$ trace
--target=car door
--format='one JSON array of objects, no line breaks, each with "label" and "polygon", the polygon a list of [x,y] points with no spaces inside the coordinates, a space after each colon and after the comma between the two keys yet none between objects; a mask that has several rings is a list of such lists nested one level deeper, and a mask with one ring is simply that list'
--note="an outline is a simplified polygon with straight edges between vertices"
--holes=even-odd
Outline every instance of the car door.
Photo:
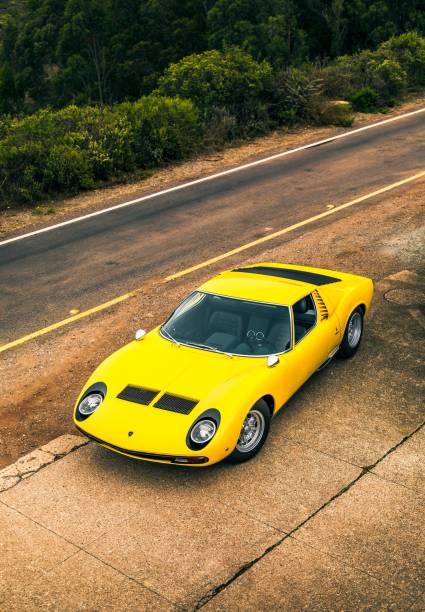
[{"label": "car door", "polygon": [[[298,315],[293,305],[292,310],[293,329],[292,334],[292,349],[288,352],[281,356],[279,366],[282,386],[282,390],[279,399],[282,406],[302,385],[329,357],[335,349],[339,346],[340,338],[339,324],[335,316],[329,316],[328,310],[325,303],[317,291],[304,298],[308,300],[310,308],[304,313],[305,317],[301,319]],[[310,325],[301,336],[297,336],[296,329],[301,321],[306,321],[310,315]]]},{"label": "car door", "polygon": [[297,356],[296,360],[299,368],[300,375],[305,380],[315,372],[329,357],[335,349],[339,346],[340,338],[340,327],[336,316],[329,316],[329,311],[323,299],[318,290],[306,297],[311,304],[312,312],[314,308],[314,318],[311,325],[302,336],[297,338],[296,330],[298,321],[302,321],[303,315],[297,315],[296,310],[296,305],[293,306],[294,333],[295,339],[294,352]]}]

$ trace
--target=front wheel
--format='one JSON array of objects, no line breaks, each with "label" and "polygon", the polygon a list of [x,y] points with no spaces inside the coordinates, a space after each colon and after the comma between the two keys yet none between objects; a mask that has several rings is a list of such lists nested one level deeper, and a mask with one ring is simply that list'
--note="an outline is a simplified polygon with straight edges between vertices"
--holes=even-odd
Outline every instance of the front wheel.
[{"label": "front wheel", "polygon": [[243,423],[237,444],[233,452],[229,455],[228,460],[233,463],[240,463],[249,460],[257,454],[264,444],[268,435],[270,427],[271,417],[269,408],[267,404],[264,400],[259,400],[251,409],[246,416]]},{"label": "front wheel", "polygon": [[350,358],[355,354],[360,344],[363,332],[363,320],[364,316],[362,307],[357,307],[351,314],[348,320],[342,341],[339,349],[338,356],[345,358]]}]

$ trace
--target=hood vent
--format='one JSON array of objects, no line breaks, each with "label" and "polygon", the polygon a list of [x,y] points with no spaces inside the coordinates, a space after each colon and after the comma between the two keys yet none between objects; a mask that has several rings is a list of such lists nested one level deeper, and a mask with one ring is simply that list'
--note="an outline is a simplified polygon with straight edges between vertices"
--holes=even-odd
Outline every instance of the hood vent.
[{"label": "hood vent", "polygon": [[174,395],[166,393],[154,404],[155,407],[160,409],[172,411],[178,413],[188,415],[194,408],[197,405],[198,401]]},{"label": "hood vent", "polygon": [[144,405],[149,405],[156,396],[158,395],[159,391],[131,385],[128,385],[121,391],[117,397],[120,399]]}]

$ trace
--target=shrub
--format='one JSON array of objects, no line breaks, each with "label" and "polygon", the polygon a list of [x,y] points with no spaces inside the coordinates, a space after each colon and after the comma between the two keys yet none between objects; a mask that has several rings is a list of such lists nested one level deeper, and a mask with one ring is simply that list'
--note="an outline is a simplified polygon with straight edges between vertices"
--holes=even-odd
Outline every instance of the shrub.
[{"label": "shrub", "polygon": [[92,167],[89,160],[82,151],[69,145],[63,144],[58,144],[53,146],[50,150],[45,163],[43,174],[43,191],[48,192],[62,192],[70,194],[76,193],[81,190],[89,188],[93,186],[93,174]]},{"label": "shrub", "polygon": [[404,94],[408,84],[408,78],[405,68],[393,57],[387,57],[381,47],[376,51],[363,51],[352,56],[343,56],[337,59],[334,63],[323,68],[318,72],[324,83],[324,92],[327,96],[344,98],[351,100],[352,96],[356,97],[359,90],[368,89],[373,89],[377,96],[375,110],[391,105]]},{"label": "shrub", "polygon": [[369,66],[370,80],[374,88],[380,95],[383,102],[388,102],[393,98],[401,96],[406,88],[407,84],[407,76],[405,71],[398,62],[390,59],[385,59],[381,61],[371,62]]},{"label": "shrub", "polygon": [[199,116],[199,112],[191,101],[161,96],[153,94],[143,97],[135,103],[124,103],[115,107],[115,112],[126,119],[129,126],[129,138],[134,153],[136,165],[150,167],[166,162],[185,158],[198,148],[203,131],[203,127]]},{"label": "shrub", "polygon": [[334,125],[346,127],[349,127],[353,124],[354,118],[351,105],[348,101],[328,101],[324,102],[319,114],[321,123],[328,125]]},{"label": "shrub", "polygon": [[425,85],[425,38],[415,32],[408,32],[401,35],[392,37],[387,41],[381,44],[378,49],[378,53],[380,53],[387,58],[398,63],[405,72],[407,76],[407,80],[410,87],[415,88]]},{"label": "shrub", "polygon": [[5,119],[0,124],[0,191],[2,205],[10,201],[27,204],[54,194],[73,194],[93,186],[96,181],[104,180],[135,168],[154,167],[162,163],[187,157],[198,147],[203,131],[203,126],[199,118],[199,112],[190,100],[149,95],[134,103],[125,103],[112,108],[70,106],[58,111],[43,110],[22,119]]},{"label": "shrub", "polygon": [[303,120],[315,122],[318,120],[322,97],[322,81],[311,71],[304,71],[300,69],[291,68],[277,73],[274,82],[273,91],[275,98],[275,102],[272,108],[272,116],[276,119],[279,124],[293,123],[299,120]]},{"label": "shrub", "polygon": [[54,113],[55,124],[63,135],[64,143],[83,152],[85,157],[91,166],[94,179],[106,179],[123,171],[131,170],[134,166],[134,157],[129,137],[130,133],[130,126],[124,117],[106,107],[84,107],[70,106]]},{"label": "shrub", "polygon": [[165,71],[158,84],[158,93],[168,96],[178,96],[191,99],[201,111],[205,120],[209,121],[212,114],[216,114],[219,107],[235,118],[239,133],[254,133],[264,130],[268,124],[268,95],[272,78],[272,67],[266,62],[257,62],[249,55],[237,48],[232,48],[223,52],[214,50],[188,56],[175,64],[171,64]]},{"label": "shrub", "polygon": [[349,100],[353,106],[354,110],[362,112],[377,112],[379,109],[379,96],[378,92],[370,87],[363,87],[363,88],[356,90],[349,96]]}]

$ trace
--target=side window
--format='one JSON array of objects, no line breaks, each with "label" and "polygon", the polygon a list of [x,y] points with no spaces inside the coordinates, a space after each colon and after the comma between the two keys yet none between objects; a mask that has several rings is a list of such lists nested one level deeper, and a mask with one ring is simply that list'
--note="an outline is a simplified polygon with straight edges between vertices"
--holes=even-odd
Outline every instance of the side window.
[{"label": "side window", "polygon": [[315,325],[317,320],[317,316],[314,302],[312,296],[310,294],[293,305],[295,339],[295,343],[299,342]]}]

